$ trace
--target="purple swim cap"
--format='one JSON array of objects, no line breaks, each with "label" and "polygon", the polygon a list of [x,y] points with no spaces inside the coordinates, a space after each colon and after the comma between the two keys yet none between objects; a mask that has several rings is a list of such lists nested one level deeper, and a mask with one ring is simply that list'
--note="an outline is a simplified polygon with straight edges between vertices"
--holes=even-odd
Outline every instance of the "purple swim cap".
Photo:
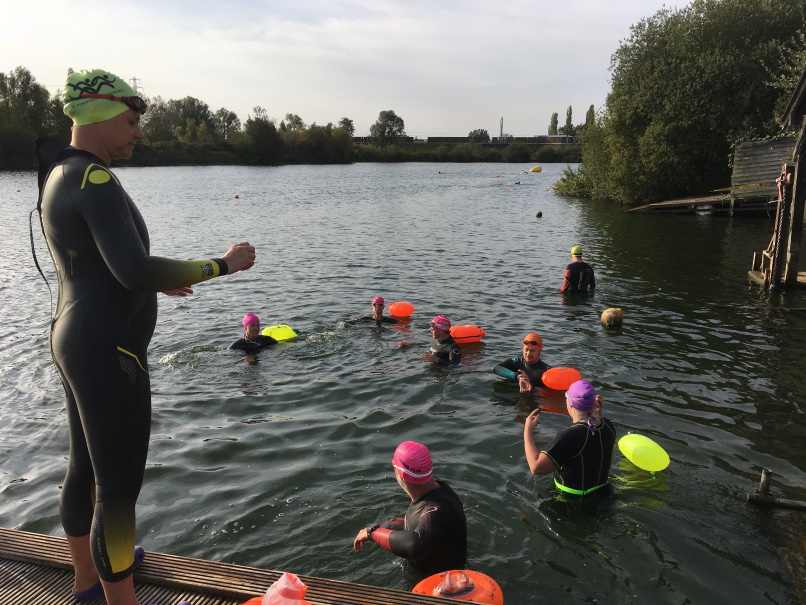
[{"label": "purple swim cap", "polygon": [[411,441],[407,441],[400,444],[395,451],[392,462],[394,468],[398,470],[404,480],[410,483],[421,484],[426,483],[432,479],[432,463],[429,451],[425,445]]},{"label": "purple swim cap", "polygon": [[249,325],[255,324],[259,324],[260,322],[259,318],[253,313],[247,313],[244,317],[242,323],[245,331]]},{"label": "purple swim cap", "polygon": [[589,412],[594,406],[596,399],[596,392],[594,387],[588,381],[580,380],[573,383],[566,392],[566,398],[569,404],[574,408],[583,412]]}]

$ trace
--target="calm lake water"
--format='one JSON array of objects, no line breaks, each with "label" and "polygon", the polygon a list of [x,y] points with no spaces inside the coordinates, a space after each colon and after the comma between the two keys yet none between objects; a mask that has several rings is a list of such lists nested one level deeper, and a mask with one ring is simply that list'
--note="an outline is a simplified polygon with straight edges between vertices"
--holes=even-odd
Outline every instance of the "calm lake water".
[{"label": "calm lake water", "polygon": [[[391,474],[391,453],[401,440],[419,440],[431,448],[436,475],[447,480],[462,498],[468,515],[470,565],[499,581],[508,603],[798,603],[806,526],[802,513],[760,510],[745,503],[764,467],[773,469],[775,494],[803,500],[806,475],[804,404],[806,297],[803,293],[767,294],[746,279],[753,252],[767,247],[771,225],[766,219],[631,214],[611,205],[556,197],[549,189],[564,165],[545,165],[543,173],[526,173],[531,165],[361,164],[346,166],[158,168],[115,170],[147,220],[154,254],[187,259],[222,254],[230,244],[248,239],[259,251],[253,270],[199,285],[188,299],[160,297],[160,317],[150,351],[154,413],[149,463],[138,507],[138,542],[151,550],[408,590],[412,578],[402,561],[375,546],[353,553],[352,542],[358,528],[403,513],[408,501]],[[61,536],[57,502],[69,451],[62,390],[46,342],[52,301],[32,262],[26,215],[36,202],[34,173],[0,173],[0,240],[6,265],[0,288],[0,525]],[[671,455],[671,466],[652,477],[616,453],[612,469],[617,495],[594,509],[555,502],[552,480],[529,474],[522,449],[522,418],[537,404],[563,403],[560,392],[524,396],[489,371],[494,364],[518,353],[523,334],[541,332],[549,365],[577,365],[604,397],[606,412],[621,433],[638,432],[655,439]],[[462,366],[445,370],[425,363],[418,356],[429,345],[428,320],[440,313],[488,331],[482,345],[466,346]],[[223,349],[241,334],[240,319],[247,310],[258,314],[263,324],[290,324],[305,335],[250,358]],[[412,323],[383,331],[362,325],[336,329],[341,320],[366,314],[375,295],[416,305]],[[557,293],[571,246],[580,244],[600,286],[589,300],[566,301]],[[535,439],[542,446],[570,423],[566,416],[545,413]],[[606,331],[598,318],[608,306],[624,309],[624,328]],[[36,249],[53,286],[51,262],[35,225]]]}]

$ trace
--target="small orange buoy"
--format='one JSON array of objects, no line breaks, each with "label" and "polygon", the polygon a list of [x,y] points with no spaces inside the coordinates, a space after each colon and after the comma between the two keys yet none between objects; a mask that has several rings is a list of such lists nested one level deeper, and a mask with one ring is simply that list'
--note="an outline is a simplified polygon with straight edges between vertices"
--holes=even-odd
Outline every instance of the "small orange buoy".
[{"label": "small orange buoy", "polygon": [[578,368],[560,367],[551,368],[543,373],[541,380],[548,388],[555,390],[566,390],[575,382],[582,379],[581,375]]},{"label": "small orange buoy", "polygon": [[601,323],[608,327],[615,327],[623,325],[623,311],[619,308],[609,308],[604,311],[601,316]]},{"label": "small orange buoy", "polygon": [[405,318],[409,317],[414,313],[415,307],[411,304],[407,302],[394,302],[389,305],[389,311],[390,315],[397,317]]},{"label": "small orange buoy", "polygon": [[485,335],[485,331],[480,327],[473,325],[458,325],[450,327],[450,334],[458,344],[466,344],[480,341]]},{"label": "small orange buoy", "polygon": [[437,596],[463,601],[470,601],[481,604],[490,605],[504,605],[503,594],[499,585],[491,577],[479,572],[468,570],[452,570],[433,575],[421,581],[413,588],[412,593],[419,594]]},{"label": "small orange buoy", "polygon": [[237,194],[235,194],[234,197],[234,199],[239,199],[239,195]]}]

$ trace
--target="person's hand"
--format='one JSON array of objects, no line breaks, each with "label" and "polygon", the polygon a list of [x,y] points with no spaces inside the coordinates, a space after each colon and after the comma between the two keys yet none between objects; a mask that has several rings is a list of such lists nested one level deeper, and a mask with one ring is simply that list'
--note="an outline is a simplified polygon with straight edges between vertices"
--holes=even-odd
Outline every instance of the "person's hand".
[{"label": "person's hand", "polygon": [[400,530],[404,529],[405,523],[404,518],[394,518],[386,521],[379,526],[386,529],[395,530]]},{"label": "person's hand", "polygon": [[541,423],[539,415],[541,410],[539,408],[532,411],[526,418],[524,424],[524,435],[530,435],[536,426]]},{"label": "person's hand", "polygon": [[357,553],[360,551],[363,544],[369,541],[369,536],[366,528],[362,528],[358,533],[354,541],[354,549]]},{"label": "person's hand", "polygon": [[247,242],[243,242],[232,246],[221,258],[226,262],[228,269],[228,274],[233,274],[239,271],[246,270],[250,268],[254,265],[256,257],[255,248]]},{"label": "person's hand", "polygon": [[193,293],[193,290],[189,287],[184,287],[180,288],[170,290],[161,292],[168,296],[179,296],[184,297],[188,295]]},{"label": "person's hand", "polygon": [[439,358],[437,356],[430,352],[426,352],[421,355],[421,359],[428,362],[437,363],[439,362]]},{"label": "person's hand", "polygon": [[522,370],[518,370],[516,377],[519,383],[520,392],[528,392],[532,390],[532,385],[529,379],[527,374]]},{"label": "person's hand", "polygon": [[414,346],[414,343],[412,342],[402,341],[398,344],[398,348],[406,348]]}]

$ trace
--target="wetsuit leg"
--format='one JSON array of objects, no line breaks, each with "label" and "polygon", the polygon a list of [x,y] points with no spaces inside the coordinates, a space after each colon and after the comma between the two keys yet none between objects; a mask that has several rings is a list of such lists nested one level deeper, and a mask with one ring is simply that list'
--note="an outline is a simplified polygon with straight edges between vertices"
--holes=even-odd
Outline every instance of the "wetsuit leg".
[{"label": "wetsuit leg", "polygon": [[71,460],[71,469],[76,468],[75,479],[71,479],[63,498],[63,516],[66,532],[71,535],[73,526],[83,529],[87,496],[82,444],[90,459],[95,483],[95,503],[90,532],[93,559],[102,579],[109,582],[120,581],[132,573],[135,530],[135,504],[142,484],[149,440],[151,406],[149,377],[144,369],[145,353],[135,358],[130,354],[118,352],[110,355],[54,355],[54,360],[68,380],[66,390],[74,395],[80,426],[71,421],[71,455],[74,451],[79,455],[76,464]]}]

